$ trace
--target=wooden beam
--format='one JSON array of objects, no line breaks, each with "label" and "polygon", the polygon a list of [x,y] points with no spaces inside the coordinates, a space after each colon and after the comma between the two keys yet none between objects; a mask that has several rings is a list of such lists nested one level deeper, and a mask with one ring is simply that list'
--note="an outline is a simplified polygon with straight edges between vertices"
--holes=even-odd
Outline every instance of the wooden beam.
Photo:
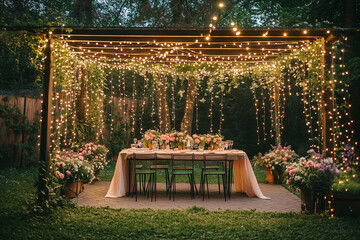
[{"label": "wooden beam", "polygon": [[53,69],[52,40],[50,34],[46,34],[45,39],[47,41],[45,51],[45,66],[43,84],[43,98],[42,111],[41,134],[40,145],[39,168],[39,174],[38,197],[38,201],[42,206],[47,201],[49,197],[48,186],[48,182],[50,170],[50,143],[52,108],[53,79]]}]

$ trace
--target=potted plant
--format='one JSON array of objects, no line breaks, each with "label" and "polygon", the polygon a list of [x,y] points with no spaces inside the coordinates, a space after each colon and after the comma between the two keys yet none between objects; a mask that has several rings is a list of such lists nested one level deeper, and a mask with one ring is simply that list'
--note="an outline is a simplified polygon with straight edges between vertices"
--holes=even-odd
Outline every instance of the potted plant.
[{"label": "potted plant", "polygon": [[355,153],[354,148],[349,145],[346,145],[343,152],[341,152],[340,162],[340,166],[341,174],[335,181],[332,187],[332,211],[334,215],[350,215],[348,214],[356,215],[360,215],[360,180],[359,175],[360,173],[359,156]]},{"label": "potted plant", "polygon": [[97,145],[91,142],[86,144],[81,148],[79,149],[79,153],[83,158],[85,160],[89,162],[93,166],[95,179],[98,179],[98,174],[99,176],[100,171],[104,169],[108,162],[106,156],[108,152],[108,150],[105,146],[101,145]]},{"label": "potted plant", "polygon": [[283,182],[283,175],[287,164],[297,161],[298,155],[292,150],[290,145],[282,147],[281,145],[276,146],[272,146],[272,150],[271,150],[263,156],[260,154],[255,158],[256,160],[255,165],[258,166],[265,167],[268,183],[276,183],[278,184]]},{"label": "potted plant", "polygon": [[312,149],[308,151],[308,157],[301,157],[298,162],[296,162],[289,164],[285,171],[287,181],[285,182],[295,189],[301,190],[302,210],[311,213],[318,213],[325,210],[326,202],[325,198],[329,193],[335,177],[340,175],[340,172],[331,158],[324,158]]},{"label": "potted plant", "polygon": [[58,178],[59,182],[62,186],[63,194],[68,197],[75,197],[82,191],[83,187],[83,183],[87,183],[92,181],[94,177],[94,172],[93,167],[90,162],[86,161],[83,156],[76,152],[70,151],[63,151],[60,153],[56,154],[53,160],[53,167],[52,165],[53,172],[56,178]]}]

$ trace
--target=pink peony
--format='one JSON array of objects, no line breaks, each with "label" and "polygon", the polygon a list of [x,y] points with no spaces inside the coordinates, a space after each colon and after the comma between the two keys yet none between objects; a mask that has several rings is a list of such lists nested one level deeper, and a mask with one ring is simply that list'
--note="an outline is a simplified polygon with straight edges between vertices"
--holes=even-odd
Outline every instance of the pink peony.
[{"label": "pink peony", "polygon": [[288,148],[286,147],[282,148],[285,150]]},{"label": "pink peony", "polygon": [[55,175],[59,175],[60,173],[61,172],[57,171],[56,170]]},{"label": "pink peony", "polygon": [[88,151],[89,156],[92,152],[90,151]]},{"label": "pink peony", "polygon": [[71,175],[71,173],[68,169],[66,172],[67,175]]},{"label": "pink peony", "polygon": [[223,139],[220,137],[216,140],[221,141]]},{"label": "pink peony", "polygon": [[315,164],[314,167],[315,169],[319,169],[321,165],[319,164]]},{"label": "pink peony", "polygon": [[195,139],[195,143],[198,144],[200,143],[200,140],[199,139]]},{"label": "pink peony", "polygon": [[286,184],[289,184],[290,183],[288,179],[286,182]]},{"label": "pink peony", "polygon": [[83,156],[79,156],[80,161],[81,160],[84,160],[84,157]]},{"label": "pink peony", "polygon": [[211,138],[208,138],[207,141],[209,144],[211,142]]},{"label": "pink peony", "polygon": [[98,159],[98,156],[95,156],[95,159]]},{"label": "pink peony", "polygon": [[84,150],[81,148],[78,150],[81,152]]},{"label": "pink peony", "polygon": [[64,162],[60,162],[60,165],[64,167],[65,165],[65,163]]},{"label": "pink peony", "polygon": [[264,156],[262,156],[261,158],[263,161],[264,157]]},{"label": "pink peony", "polygon": [[308,161],[307,161],[306,165],[307,167],[314,166],[314,162],[310,160]]},{"label": "pink peony", "polygon": [[200,140],[204,140],[205,138],[204,137],[200,137]]},{"label": "pink peony", "polygon": [[288,158],[284,157],[281,159],[286,162],[288,160],[286,159]]},{"label": "pink peony", "polygon": [[64,174],[60,173],[59,172],[59,177],[60,179],[64,179]]},{"label": "pink peony", "polygon": [[60,162],[56,162],[56,165],[59,167],[60,166]]},{"label": "pink peony", "polygon": [[293,169],[291,170],[290,170],[289,174],[292,175],[294,175],[297,171],[297,169]]},{"label": "pink peony", "polygon": [[285,172],[289,172],[292,168],[291,167],[287,167],[285,171]]}]

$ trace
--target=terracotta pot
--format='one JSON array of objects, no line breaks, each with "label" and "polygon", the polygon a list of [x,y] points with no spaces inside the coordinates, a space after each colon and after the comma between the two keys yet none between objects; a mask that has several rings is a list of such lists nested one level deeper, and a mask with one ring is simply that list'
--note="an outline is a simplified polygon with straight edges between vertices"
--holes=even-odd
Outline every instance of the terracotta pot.
[{"label": "terracotta pot", "polygon": [[360,196],[358,196],[348,195],[340,193],[334,193],[333,196],[333,203],[334,215],[338,216],[347,215],[360,215]]},{"label": "terracotta pot", "polygon": [[65,186],[64,193],[65,196],[71,198],[77,197],[82,191],[83,189],[83,181],[81,180],[76,180],[78,181],[71,182],[67,182]]},{"label": "terracotta pot", "polygon": [[275,183],[274,175],[272,173],[269,168],[266,167],[265,169],[266,173],[267,181],[270,183]]}]

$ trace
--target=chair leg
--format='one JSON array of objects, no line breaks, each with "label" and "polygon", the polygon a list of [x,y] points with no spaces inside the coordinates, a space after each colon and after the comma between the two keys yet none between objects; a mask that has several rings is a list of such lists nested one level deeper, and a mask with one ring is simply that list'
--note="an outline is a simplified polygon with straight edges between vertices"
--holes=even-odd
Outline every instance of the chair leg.
[{"label": "chair leg", "polygon": [[173,175],[173,191],[172,189],[173,193],[172,191],[173,197],[173,201],[175,201],[175,197],[176,187],[176,181],[175,183],[176,179],[175,175]]},{"label": "chair leg", "polygon": [[137,202],[137,176],[135,173],[134,183],[135,191],[135,196]]},{"label": "chair leg", "polygon": [[201,185],[201,189],[203,197],[203,201],[204,201],[205,195],[205,178],[202,174],[201,178],[202,177],[201,183],[200,187]]},{"label": "chair leg", "polygon": [[201,176],[200,183],[199,192],[203,191],[202,186],[203,178],[203,174],[204,170],[203,168],[201,172]]},{"label": "chair leg", "polygon": [[207,190],[208,198],[209,200],[209,192],[208,179],[208,175],[205,175],[206,179]]},{"label": "chair leg", "polygon": [[154,177],[154,198],[156,202],[156,196],[157,198],[156,194],[157,188],[156,190],[157,186],[156,183],[157,179],[156,172],[155,170]]},{"label": "chair leg", "polygon": [[226,185],[226,181],[225,180],[226,176],[224,175],[222,175],[223,187],[224,197],[226,202],[227,197],[225,196],[227,196]]},{"label": "chair leg", "polygon": [[217,175],[218,179],[218,189],[220,195],[220,177],[221,176]]}]

